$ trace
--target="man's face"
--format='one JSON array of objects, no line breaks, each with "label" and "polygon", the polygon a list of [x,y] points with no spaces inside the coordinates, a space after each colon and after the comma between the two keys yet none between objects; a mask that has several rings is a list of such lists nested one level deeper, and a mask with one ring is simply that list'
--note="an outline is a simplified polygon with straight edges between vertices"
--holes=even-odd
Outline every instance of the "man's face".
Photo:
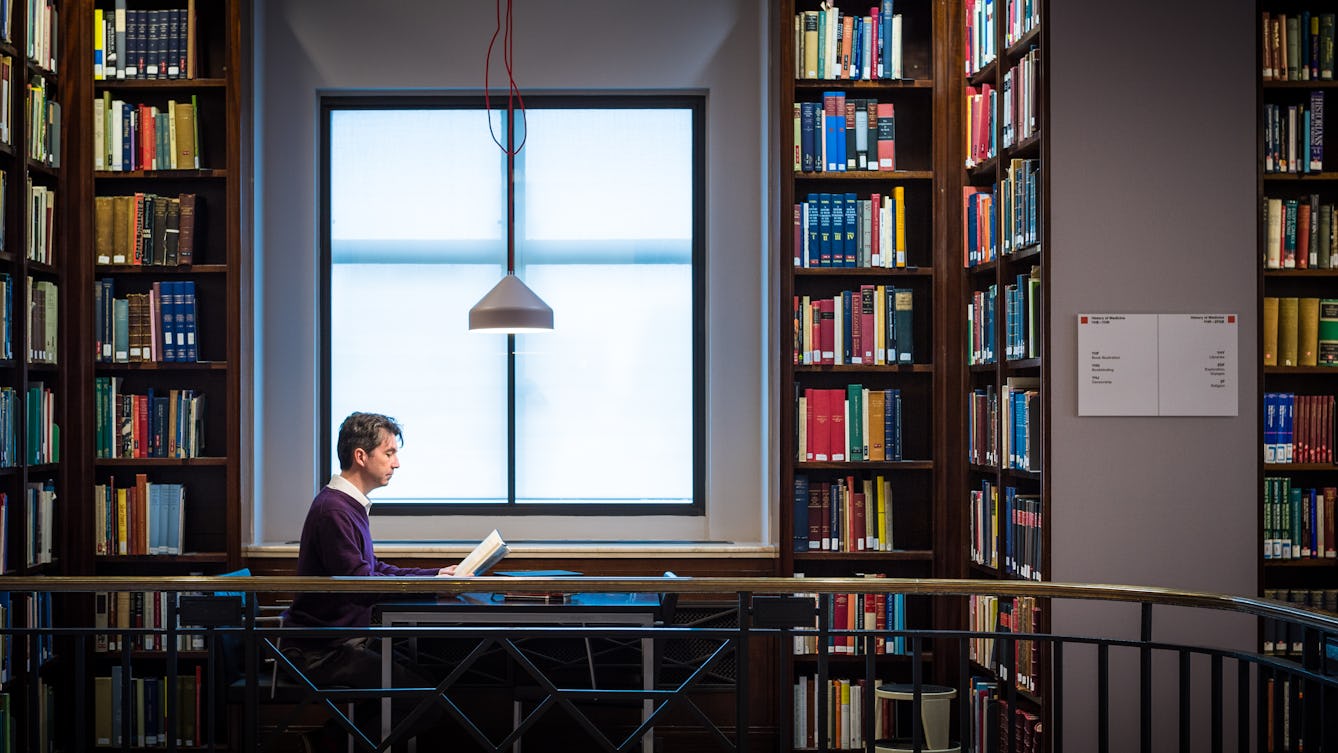
[{"label": "man's face", "polygon": [[379,488],[387,485],[390,481],[395,469],[399,467],[398,452],[398,441],[394,435],[382,429],[380,444],[365,455],[363,470],[364,476],[369,483],[371,488]]}]

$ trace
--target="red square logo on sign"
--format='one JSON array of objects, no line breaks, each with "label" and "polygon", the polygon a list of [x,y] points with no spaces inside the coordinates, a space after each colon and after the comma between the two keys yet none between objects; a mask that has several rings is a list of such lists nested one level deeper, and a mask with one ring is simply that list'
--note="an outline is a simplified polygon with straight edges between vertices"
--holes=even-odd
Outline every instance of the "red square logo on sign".
[{"label": "red square logo on sign", "polygon": [[1087,324],[1088,322],[1088,318],[1087,316],[1084,316],[1080,317],[1080,323],[1083,324]]},{"label": "red square logo on sign", "polygon": [[1232,315],[1228,315],[1228,320],[1227,318],[1228,323],[1235,323],[1236,316]]}]

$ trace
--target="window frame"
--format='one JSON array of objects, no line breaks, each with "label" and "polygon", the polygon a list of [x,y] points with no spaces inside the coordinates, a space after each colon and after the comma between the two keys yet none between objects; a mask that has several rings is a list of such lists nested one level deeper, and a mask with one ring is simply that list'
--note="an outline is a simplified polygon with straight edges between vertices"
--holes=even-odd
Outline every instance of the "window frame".
[{"label": "window frame", "polygon": [[[495,503],[473,503],[378,501],[372,508],[372,514],[401,516],[478,515],[503,516],[705,516],[706,462],[706,328],[703,312],[706,299],[706,131],[705,94],[673,93],[561,94],[526,95],[526,109],[685,109],[691,111],[693,140],[691,273],[692,397],[692,499],[690,503],[521,503],[516,501],[516,390],[515,335],[508,334],[507,445],[507,501]],[[336,430],[331,408],[331,272],[332,268],[331,207],[331,122],[336,111],[420,109],[483,109],[486,103],[482,93],[467,95],[439,94],[407,95],[320,95],[319,100],[318,254],[319,386],[319,486],[333,474],[332,453]],[[493,110],[504,107],[506,92],[490,93]],[[498,148],[498,159],[504,163],[504,153]]]}]

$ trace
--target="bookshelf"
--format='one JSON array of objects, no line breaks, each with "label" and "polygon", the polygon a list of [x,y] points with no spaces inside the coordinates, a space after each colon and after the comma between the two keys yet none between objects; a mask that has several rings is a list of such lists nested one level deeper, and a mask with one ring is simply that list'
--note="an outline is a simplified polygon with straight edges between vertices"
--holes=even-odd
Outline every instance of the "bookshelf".
[{"label": "bookshelf", "polygon": [[[965,336],[963,391],[965,481],[962,531],[969,578],[1046,580],[1048,571],[1050,492],[1047,468],[1050,370],[1048,361],[1048,196],[1045,166],[1048,156],[1044,9],[1039,2],[1016,0],[992,4],[964,0],[961,91],[963,144],[960,252],[955,264],[962,274],[960,304]],[[1046,718],[1046,656],[1033,644],[1020,643],[1013,656],[1001,655],[1004,643],[979,641],[969,651],[972,709],[987,703],[1008,716],[989,729],[970,731],[974,740],[997,735],[1011,721],[1014,740],[1035,736]],[[1029,598],[1001,599],[973,597],[966,606],[966,623],[971,630],[1049,631],[1045,602]],[[1033,744],[1043,749],[1047,741],[1034,739]]]},{"label": "bookshelf", "polygon": [[[1333,74],[1334,13],[1324,4],[1260,2],[1256,22],[1259,69],[1258,193],[1261,209],[1259,235],[1260,344],[1261,348],[1259,411],[1262,454],[1260,469],[1261,509],[1260,584],[1264,596],[1332,612],[1338,593],[1338,558],[1334,557],[1333,498],[1338,495],[1338,470],[1334,454],[1334,404],[1338,391],[1333,377],[1338,371],[1338,255],[1333,246],[1334,204],[1338,203],[1338,167],[1331,128],[1323,129],[1323,111],[1338,106],[1338,85]],[[1264,626],[1261,646],[1266,653],[1295,656],[1298,646]],[[1311,34],[1297,34],[1313,20]]]},{"label": "bookshelf", "polygon": [[[93,294],[79,307],[81,366],[78,377],[83,463],[79,482],[90,526],[81,545],[81,571],[111,574],[218,572],[241,563],[238,459],[240,448],[240,242],[241,6],[230,0],[179,0],[170,3],[81,1],[77,7],[81,19],[80,70],[78,109],[80,159],[71,186],[79,217],[81,283]],[[116,33],[118,9],[124,14],[126,33]],[[128,53],[114,51],[123,36]],[[125,527],[118,521],[121,508],[127,509]]]},{"label": "bookshelf", "polygon": [[[826,11],[819,2],[787,0],[776,10],[779,131],[781,340],[778,368],[781,405],[780,479],[781,573],[810,576],[931,577],[942,573],[952,542],[945,516],[944,464],[950,433],[937,418],[944,410],[953,358],[943,363],[947,311],[948,207],[942,200],[948,143],[937,135],[947,120],[951,29],[947,3],[930,0],[895,3],[861,2],[836,2]],[[816,646],[797,645],[788,666],[781,667],[782,687],[807,696],[801,704],[782,704],[781,735],[795,749],[817,748],[814,726],[828,712],[818,710]],[[860,594],[847,594],[821,605],[831,622],[867,611],[888,627],[945,624],[936,609],[913,598],[862,604]],[[910,677],[909,646],[884,645],[875,648],[876,681],[893,682]],[[859,655],[831,645],[831,681],[857,681],[864,675]],[[827,55],[837,30],[852,41],[848,68],[845,53]],[[829,748],[862,747],[858,729],[848,737],[826,741]],[[920,649],[930,671],[943,672],[930,645]]]}]

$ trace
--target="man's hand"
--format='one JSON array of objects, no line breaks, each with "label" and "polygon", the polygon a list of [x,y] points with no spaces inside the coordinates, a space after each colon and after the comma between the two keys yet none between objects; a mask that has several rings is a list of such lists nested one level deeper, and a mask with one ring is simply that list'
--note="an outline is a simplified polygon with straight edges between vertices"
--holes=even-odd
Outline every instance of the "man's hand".
[{"label": "man's hand", "polygon": [[451,565],[442,568],[439,570],[437,576],[440,577],[453,576],[456,569],[456,565]]}]

